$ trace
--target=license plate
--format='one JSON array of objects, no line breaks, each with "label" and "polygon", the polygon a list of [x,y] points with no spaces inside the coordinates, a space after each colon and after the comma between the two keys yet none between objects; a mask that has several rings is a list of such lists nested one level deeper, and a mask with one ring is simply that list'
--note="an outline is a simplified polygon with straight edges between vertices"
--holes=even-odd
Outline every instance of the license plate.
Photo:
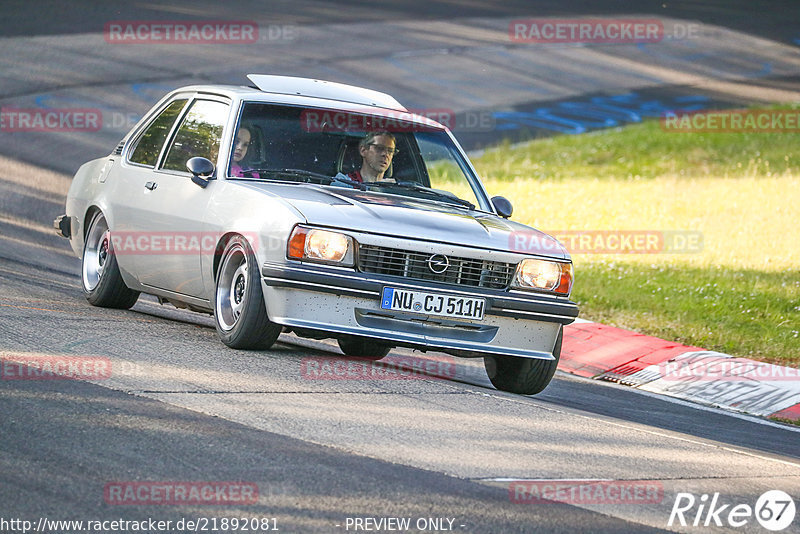
[{"label": "license plate", "polygon": [[412,312],[435,316],[472,319],[482,320],[484,316],[485,304],[485,299],[454,296],[435,293],[397,289],[385,287],[382,293],[381,308],[387,310]]}]

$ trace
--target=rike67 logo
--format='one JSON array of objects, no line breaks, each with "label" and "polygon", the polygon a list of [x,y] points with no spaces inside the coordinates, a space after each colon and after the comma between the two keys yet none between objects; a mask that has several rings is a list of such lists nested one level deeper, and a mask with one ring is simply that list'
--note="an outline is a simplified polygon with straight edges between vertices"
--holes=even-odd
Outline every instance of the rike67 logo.
[{"label": "rike67 logo", "polygon": [[796,508],[794,500],[786,493],[780,490],[771,490],[762,494],[756,501],[755,506],[744,503],[734,504],[726,503],[720,498],[720,493],[715,493],[711,496],[703,493],[698,499],[694,494],[681,492],[676,495],[667,525],[668,527],[677,526],[708,527],[713,526],[731,528],[740,528],[751,522],[754,517],[761,526],[770,531],[781,531],[790,526],[795,518]]}]

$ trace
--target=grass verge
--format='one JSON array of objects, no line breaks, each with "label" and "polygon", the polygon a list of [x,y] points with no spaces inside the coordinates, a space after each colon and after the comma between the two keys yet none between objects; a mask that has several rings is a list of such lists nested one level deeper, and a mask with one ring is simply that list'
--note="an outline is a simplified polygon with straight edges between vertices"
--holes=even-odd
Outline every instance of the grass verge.
[{"label": "grass verge", "polygon": [[644,123],[580,136],[562,136],[515,146],[503,145],[473,159],[490,192],[508,197],[515,205],[514,219],[555,234],[564,231],[669,231],[701,233],[703,242],[702,250],[665,254],[573,254],[577,277],[573,297],[580,304],[582,317],[703,348],[784,365],[800,366],[800,161],[796,134],[677,133],[664,131],[656,120]]},{"label": "grass verge", "polygon": [[769,417],[769,419],[773,421],[790,425],[799,426],[800,426],[800,420],[796,420],[787,418],[775,417]]}]

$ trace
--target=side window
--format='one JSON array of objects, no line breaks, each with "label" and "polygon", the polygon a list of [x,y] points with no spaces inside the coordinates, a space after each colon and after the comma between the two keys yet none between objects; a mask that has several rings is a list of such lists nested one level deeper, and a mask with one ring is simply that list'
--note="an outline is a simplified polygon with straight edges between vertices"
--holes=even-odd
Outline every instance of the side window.
[{"label": "side window", "polygon": [[187,114],[168,150],[166,159],[162,168],[169,170],[186,171],[186,161],[193,157],[205,157],[216,164],[223,127],[228,115],[228,105],[220,102],[207,100],[196,100]]},{"label": "side window", "polygon": [[187,101],[186,99],[180,99],[172,102],[158,115],[139,138],[129,157],[129,161],[140,164],[150,166],[155,166],[157,160],[161,149],[171,128],[177,117]]}]

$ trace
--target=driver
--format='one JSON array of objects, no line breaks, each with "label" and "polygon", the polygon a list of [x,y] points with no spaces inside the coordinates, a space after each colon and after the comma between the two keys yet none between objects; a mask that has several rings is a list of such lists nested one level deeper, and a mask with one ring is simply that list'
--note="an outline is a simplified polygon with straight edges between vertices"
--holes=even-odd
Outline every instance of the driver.
[{"label": "driver", "polygon": [[361,183],[368,182],[376,182],[384,179],[384,175],[392,162],[393,156],[397,153],[395,137],[391,133],[384,131],[379,132],[369,132],[359,143],[359,151],[362,158],[362,164],[360,169],[353,171],[347,175],[350,179]]}]

